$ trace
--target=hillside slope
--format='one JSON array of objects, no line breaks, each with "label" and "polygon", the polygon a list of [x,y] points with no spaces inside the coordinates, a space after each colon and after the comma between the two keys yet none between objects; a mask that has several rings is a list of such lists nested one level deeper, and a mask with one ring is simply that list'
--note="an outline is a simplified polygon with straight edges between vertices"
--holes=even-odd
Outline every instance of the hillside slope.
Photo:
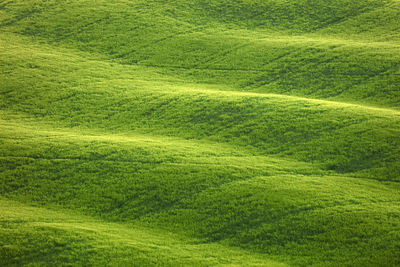
[{"label": "hillside slope", "polygon": [[[164,1],[92,0],[74,1],[10,0],[0,2],[0,190],[1,198],[0,261],[9,264],[104,264],[107,257],[114,264],[216,265],[247,264],[273,266],[281,264],[300,266],[395,266],[400,264],[400,140],[399,79],[400,75],[399,2],[390,0],[270,1]],[[25,235],[34,240],[35,247],[23,242]]]},{"label": "hillside slope", "polygon": [[217,265],[233,265],[244,262],[251,266],[286,266],[283,264],[268,260],[261,255],[253,254],[221,246],[195,243],[195,241],[183,239],[172,234],[161,231],[156,231],[137,226],[108,223],[73,213],[52,211],[41,208],[26,206],[16,202],[0,200],[0,223],[5,227],[0,229],[0,238],[2,245],[0,263],[5,266],[16,265],[107,265],[128,265],[132,266],[155,265],[187,265],[194,266]]},{"label": "hillside slope", "polygon": [[291,1],[179,1],[172,3],[160,1],[99,1],[95,8],[92,1],[67,2],[51,1],[9,1],[4,4],[0,24],[4,30],[79,49],[100,54],[104,57],[117,60],[123,63],[154,67],[159,71],[169,73],[195,81],[233,85],[234,90],[281,93],[301,96],[305,95],[320,98],[330,98],[399,107],[399,58],[400,46],[398,32],[400,5],[398,1],[346,1],[342,0],[320,1]]},{"label": "hillside slope", "polygon": [[226,245],[238,246],[262,253],[278,261],[297,265],[374,264],[397,265],[399,257],[398,253],[399,205],[398,183],[383,183],[372,180],[350,178],[323,171],[310,164],[262,156],[255,156],[245,150],[215,143],[184,140],[170,137],[144,136],[131,134],[127,136],[104,134],[80,130],[52,129],[40,122],[13,117],[17,122],[2,121],[1,136],[3,143],[1,154],[3,183],[0,191],[2,196],[22,202],[45,205],[52,209],[64,207],[107,220],[127,222],[164,229],[208,243],[222,243]]}]

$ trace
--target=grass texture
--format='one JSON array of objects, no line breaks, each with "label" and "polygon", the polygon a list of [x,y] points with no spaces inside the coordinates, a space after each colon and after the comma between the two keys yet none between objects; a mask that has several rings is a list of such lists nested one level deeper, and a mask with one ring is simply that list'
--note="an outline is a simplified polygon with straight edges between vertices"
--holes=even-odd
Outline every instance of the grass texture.
[{"label": "grass texture", "polygon": [[306,0],[163,1],[93,0],[72,1],[10,0],[0,2],[0,260],[3,265],[129,265],[206,266],[223,265],[256,266],[395,266],[400,265],[400,102],[400,6],[398,1]]}]

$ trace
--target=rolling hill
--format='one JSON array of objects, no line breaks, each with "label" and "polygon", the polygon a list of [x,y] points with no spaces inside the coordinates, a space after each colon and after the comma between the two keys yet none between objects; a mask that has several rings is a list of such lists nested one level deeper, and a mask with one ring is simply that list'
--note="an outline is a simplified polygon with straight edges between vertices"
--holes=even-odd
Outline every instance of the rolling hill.
[{"label": "rolling hill", "polygon": [[398,266],[400,262],[400,2],[396,0],[377,1],[331,0],[327,1],[303,0],[200,0],[196,1],[86,0],[76,1],[4,0],[0,5],[0,265],[129,265],[208,266],[212,265],[271,266]]}]

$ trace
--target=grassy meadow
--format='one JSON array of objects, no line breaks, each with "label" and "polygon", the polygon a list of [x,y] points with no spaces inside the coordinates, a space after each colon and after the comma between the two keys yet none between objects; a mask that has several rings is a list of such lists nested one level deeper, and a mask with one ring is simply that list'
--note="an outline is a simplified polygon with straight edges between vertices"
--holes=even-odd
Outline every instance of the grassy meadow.
[{"label": "grassy meadow", "polygon": [[82,0],[78,1],[40,0],[0,0],[0,266],[40,265],[146,266],[400,266],[400,2],[396,0],[328,0],[179,0],[175,1],[151,0]]}]

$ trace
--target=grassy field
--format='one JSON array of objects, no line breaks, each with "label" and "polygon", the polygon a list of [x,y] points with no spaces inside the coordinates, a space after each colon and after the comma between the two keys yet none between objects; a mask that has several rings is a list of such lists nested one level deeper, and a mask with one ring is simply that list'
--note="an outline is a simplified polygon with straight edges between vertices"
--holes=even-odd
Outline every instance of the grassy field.
[{"label": "grassy field", "polygon": [[267,259],[261,255],[250,254],[244,251],[213,244],[205,244],[192,239],[188,240],[168,232],[140,227],[134,225],[109,223],[69,212],[56,212],[41,208],[26,206],[20,203],[6,200],[0,200],[1,206],[1,214],[0,221],[2,226],[8,230],[2,231],[1,240],[3,244],[1,250],[2,256],[0,263],[5,266],[30,264],[37,265],[98,265],[117,266],[182,265],[199,266],[224,264],[229,265],[236,265],[246,261],[250,266],[258,266],[267,264],[273,266],[287,266]]},{"label": "grassy field", "polygon": [[323,2],[312,0],[236,0],[232,1],[202,0],[193,1],[89,0],[75,1],[9,0],[0,3],[0,265],[132,265],[203,266],[226,265],[255,266],[400,266],[400,2],[395,0],[377,1],[332,0]]}]

